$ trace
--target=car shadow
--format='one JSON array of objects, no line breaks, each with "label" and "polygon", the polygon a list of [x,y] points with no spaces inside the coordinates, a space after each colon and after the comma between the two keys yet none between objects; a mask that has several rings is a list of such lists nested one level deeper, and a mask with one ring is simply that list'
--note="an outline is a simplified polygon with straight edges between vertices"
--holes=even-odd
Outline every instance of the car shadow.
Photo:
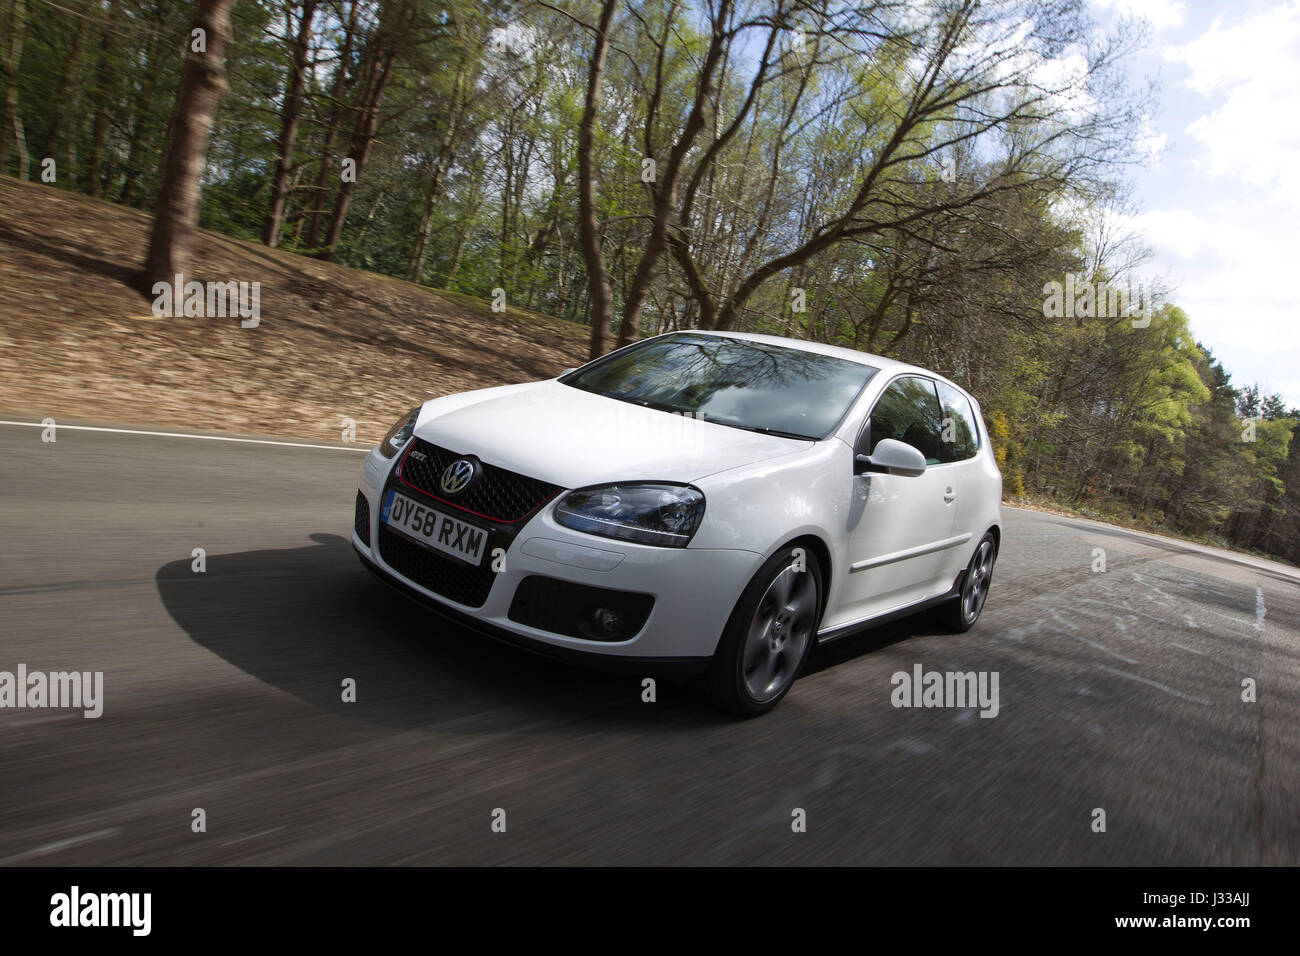
[{"label": "car shadow", "polygon": [[[559,721],[599,719],[601,728],[639,731],[725,724],[729,719],[703,705],[694,689],[659,679],[655,705],[643,704],[641,678],[560,663],[499,642],[446,621],[392,589],[362,567],[348,540],[333,534],[315,534],[309,547],[207,555],[205,572],[193,572],[189,559],[170,562],[157,571],[156,582],[164,608],[192,640],[242,671],[313,706],[346,718],[394,728],[425,728],[454,721],[458,732],[545,730]],[[341,703],[343,680],[356,680],[356,704]]]}]

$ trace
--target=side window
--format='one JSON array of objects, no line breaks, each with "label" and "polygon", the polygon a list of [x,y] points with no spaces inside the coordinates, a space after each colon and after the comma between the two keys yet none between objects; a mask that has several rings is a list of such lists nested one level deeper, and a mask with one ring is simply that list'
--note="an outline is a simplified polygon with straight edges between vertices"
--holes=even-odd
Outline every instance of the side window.
[{"label": "side window", "polygon": [[941,463],[943,451],[940,433],[942,416],[934,384],[931,380],[917,377],[903,377],[892,382],[878,400],[871,413],[869,428],[870,440],[868,454],[874,451],[877,444],[885,438],[892,438],[917,448],[926,458],[929,464]]},{"label": "side window", "polygon": [[945,383],[937,383],[942,409],[942,418],[940,434],[941,444],[941,461],[946,463],[966,460],[975,457],[979,449],[979,434],[970,402],[963,394]]}]

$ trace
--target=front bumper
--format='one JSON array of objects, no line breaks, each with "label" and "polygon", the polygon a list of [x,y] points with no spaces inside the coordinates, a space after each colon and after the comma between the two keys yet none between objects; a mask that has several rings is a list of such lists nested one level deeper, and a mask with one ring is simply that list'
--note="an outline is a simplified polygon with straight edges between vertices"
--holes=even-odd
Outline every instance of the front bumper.
[{"label": "front bumper", "polygon": [[[494,637],[556,657],[600,662],[603,666],[638,669],[650,664],[673,670],[695,671],[707,666],[738,597],[762,562],[764,556],[745,550],[663,548],[586,535],[561,526],[551,518],[552,501],[525,522],[508,543],[500,568],[492,576],[482,606],[474,607],[434,591],[404,575],[386,560],[378,529],[382,500],[392,462],[372,452],[363,467],[359,493],[367,512],[353,531],[352,544],[364,563],[383,578],[443,616]],[[511,605],[522,581],[531,576],[541,576],[588,587],[651,595],[653,604],[643,626],[626,639],[614,641],[592,640],[528,626],[510,618]]]}]

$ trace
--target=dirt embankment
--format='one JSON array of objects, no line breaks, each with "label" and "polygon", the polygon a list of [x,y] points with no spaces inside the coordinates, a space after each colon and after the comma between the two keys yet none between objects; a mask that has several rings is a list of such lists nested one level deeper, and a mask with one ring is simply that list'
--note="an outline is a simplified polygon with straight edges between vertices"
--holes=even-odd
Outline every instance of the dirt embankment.
[{"label": "dirt embankment", "polygon": [[151,218],[146,214],[49,187],[0,177],[0,414],[338,441],[346,418],[355,421],[357,441],[376,441],[400,413],[427,398],[467,389],[549,377],[585,359],[585,329],[557,319],[513,309],[499,314],[469,297],[445,295],[401,281],[202,231],[195,242],[193,278],[200,281],[260,283],[260,325],[243,329],[238,318],[154,318],[150,300],[133,289],[135,271],[145,252]]}]

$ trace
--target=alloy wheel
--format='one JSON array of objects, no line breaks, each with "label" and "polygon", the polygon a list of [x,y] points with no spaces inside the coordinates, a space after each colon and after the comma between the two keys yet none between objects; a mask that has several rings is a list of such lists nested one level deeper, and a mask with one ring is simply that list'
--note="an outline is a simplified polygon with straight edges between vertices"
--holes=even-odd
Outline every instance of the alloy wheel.
[{"label": "alloy wheel", "polygon": [[755,702],[762,703],[780,696],[793,680],[812,635],[817,606],[817,589],[812,574],[790,565],[781,570],[770,582],[752,618],[747,632],[742,659],[742,676],[749,694]]},{"label": "alloy wheel", "polygon": [[973,558],[963,586],[961,601],[962,615],[966,622],[973,622],[979,615],[986,600],[990,586],[994,555],[994,549],[991,541],[984,540]]}]

